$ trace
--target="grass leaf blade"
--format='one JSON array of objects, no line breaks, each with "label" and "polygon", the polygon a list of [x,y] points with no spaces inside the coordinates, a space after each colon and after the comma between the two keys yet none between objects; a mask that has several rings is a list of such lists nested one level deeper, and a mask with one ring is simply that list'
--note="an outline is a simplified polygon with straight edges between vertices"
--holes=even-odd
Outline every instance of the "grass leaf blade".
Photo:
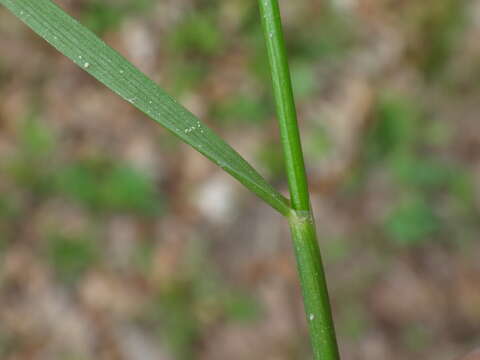
[{"label": "grass leaf blade", "polygon": [[245,160],[233,149],[185,108],[177,102],[144,74],[90,31],[66,13],[51,0],[0,0],[0,2],[34,31],[71,60],[109,88],[204,155],[223,169],[274,208],[284,215],[289,213],[289,202],[277,191]]}]

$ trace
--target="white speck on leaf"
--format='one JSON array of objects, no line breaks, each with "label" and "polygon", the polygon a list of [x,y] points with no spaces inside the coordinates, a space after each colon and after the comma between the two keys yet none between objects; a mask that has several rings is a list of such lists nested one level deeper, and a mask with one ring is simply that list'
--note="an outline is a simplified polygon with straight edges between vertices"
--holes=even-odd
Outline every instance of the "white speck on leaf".
[{"label": "white speck on leaf", "polygon": [[87,68],[91,65],[87,62],[85,62],[83,66],[85,68]]},{"label": "white speck on leaf", "polygon": [[315,316],[312,312],[309,316],[309,320],[312,321],[314,320]]}]

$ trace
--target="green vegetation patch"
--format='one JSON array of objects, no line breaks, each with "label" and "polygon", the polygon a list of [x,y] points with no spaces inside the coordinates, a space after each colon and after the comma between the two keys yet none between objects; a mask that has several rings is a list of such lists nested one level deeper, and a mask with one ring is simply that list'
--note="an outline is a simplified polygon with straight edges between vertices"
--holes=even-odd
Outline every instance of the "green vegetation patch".
[{"label": "green vegetation patch", "polygon": [[97,260],[99,256],[98,246],[94,240],[88,236],[76,235],[60,233],[50,235],[46,249],[47,253],[47,258],[58,277],[63,281],[68,283],[72,283],[79,279]]},{"label": "green vegetation patch", "polygon": [[57,178],[58,186],[61,193],[94,211],[103,212],[128,212],[146,215],[157,215],[161,209],[160,204],[162,199],[154,184],[146,175],[139,172],[130,167],[107,160],[85,160],[67,166],[58,173]]},{"label": "green vegetation patch", "polygon": [[123,21],[132,16],[132,14],[145,12],[152,6],[153,2],[149,0],[90,0],[87,1],[82,14],[82,23],[97,34],[102,35],[109,31],[114,31],[120,26]]}]

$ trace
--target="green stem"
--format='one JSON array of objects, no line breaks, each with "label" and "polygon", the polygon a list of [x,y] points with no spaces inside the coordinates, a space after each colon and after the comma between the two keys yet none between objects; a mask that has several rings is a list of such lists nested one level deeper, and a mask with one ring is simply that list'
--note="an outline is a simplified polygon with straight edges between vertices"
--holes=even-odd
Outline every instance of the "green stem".
[{"label": "green stem", "polygon": [[297,266],[300,277],[305,309],[315,360],[340,360],[331,310],[327,286],[312,213],[310,203],[307,178],[306,174],[289,69],[283,34],[278,0],[259,0],[260,10],[270,65],[277,112],[279,121],[282,145],[284,153],[291,201],[292,211],[289,217],[289,221],[297,262]]},{"label": "green stem", "polygon": [[300,277],[306,315],[309,328],[311,341],[315,360],[338,360],[340,359],[329,299],[325,275],[316,235],[315,224],[311,212],[293,212],[289,220],[292,237],[294,245],[297,262],[297,266]]},{"label": "green stem", "polygon": [[310,208],[308,187],[299,132],[298,128],[296,111],[291,82],[289,67],[285,48],[279,7],[277,0],[259,0],[261,14],[271,71],[278,118],[280,126],[280,131],[285,160],[292,206],[296,210],[308,211]]}]

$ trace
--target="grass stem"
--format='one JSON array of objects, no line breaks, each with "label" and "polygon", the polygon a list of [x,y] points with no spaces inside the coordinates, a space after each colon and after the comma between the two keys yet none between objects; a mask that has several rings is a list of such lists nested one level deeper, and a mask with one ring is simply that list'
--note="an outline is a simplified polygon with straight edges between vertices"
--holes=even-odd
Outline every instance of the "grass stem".
[{"label": "grass stem", "polygon": [[280,126],[280,132],[285,159],[292,208],[296,210],[309,211],[310,207],[308,187],[297,120],[297,116],[292,87],[289,67],[286,53],[282,28],[279,6],[277,0],[259,0],[261,14],[271,71],[278,118]]},{"label": "grass stem", "polygon": [[280,11],[278,0],[259,0],[262,22],[267,48],[282,143],[285,159],[292,210],[289,221],[297,262],[297,266],[300,278],[307,321],[309,326],[311,341],[315,360],[340,360],[325,276],[316,234],[316,230],[310,203],[307,178],[299,131],[296,111],[282,27]]},{"label": "grass stem", "polygon": [[315,360],[338,360],[340,359],[332,315],[325,275],[317,239],[315,225],[311,212],[293,212],[289,220],[293,243],[297,262],[297,266],[300,277],[305,310]]}]

